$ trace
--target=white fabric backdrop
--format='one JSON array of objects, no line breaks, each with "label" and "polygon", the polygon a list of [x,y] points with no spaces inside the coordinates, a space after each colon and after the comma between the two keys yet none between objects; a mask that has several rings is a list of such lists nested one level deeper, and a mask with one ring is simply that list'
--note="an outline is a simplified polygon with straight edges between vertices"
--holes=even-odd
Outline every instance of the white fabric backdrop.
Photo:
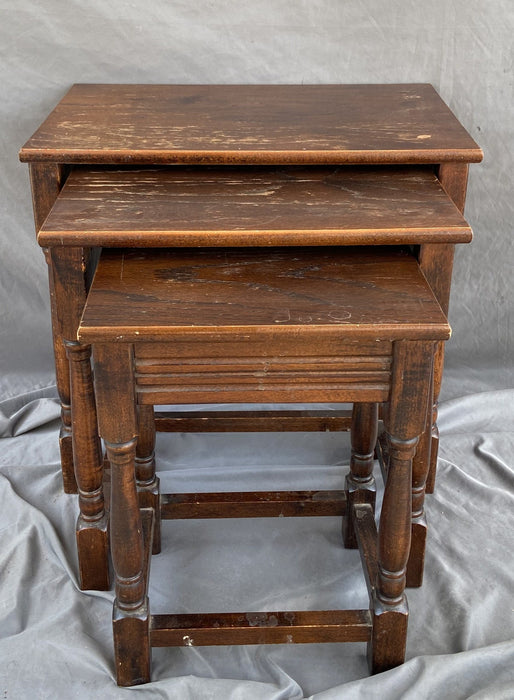
[{"label": "white fabric backdrop", "polygon": [[[513,278],[514,10],[513,0],[385,0],[217,0],[154,0],[145,3],[90,0],[0,0],[0,433],[3,437],[0,453],[0,688],[5,698],[122,697],[136,691],[148,697],[193,698],[451,698],[514,698],[513,527]],[[111,594],[78,593],[73,539],[75,498],[62,495],[58,466],[57,429],[45,263],[34,238],[27,167],[17,162],[17,150],[74,82],[294,83],[431,82],[486,153],[484,163],[471,166],[466,215],[476,233],[473,243],[457,250],[450,320],[454,333],[447,350],[447,373],[443,389],[441,462],[436,494],[427,500],[431,527],[425,585],[408,595],[412,606],[407,665],[377,678],[368,678],[361,645],[227,648],[155,651],[154,684],[134,691],[121,691],[114,686],[109,617]],[[191,607],[307,607],[311,602],[339,601],[345,586],[361,586],[355,561],[340,549],[337,523],[322,519],[277,523],[251,520],[236,528],[221,521],[204,532],[199,523],[165,527],[168,556],[154,558],[154,609],[166,609],[164,595]],[[348,457],[347,438],[331,435],[215,436],[164,436],[159,447],[163,481],[178,488],[208,489],[221,479],[246,489],[270,479],[276,462],[276,487],[312,482],[317,473],[322,485],[339,487]],[[234,565],[238,555],[247,563],[247,573]],[[193,583],[184,575],[193,566]]]}]

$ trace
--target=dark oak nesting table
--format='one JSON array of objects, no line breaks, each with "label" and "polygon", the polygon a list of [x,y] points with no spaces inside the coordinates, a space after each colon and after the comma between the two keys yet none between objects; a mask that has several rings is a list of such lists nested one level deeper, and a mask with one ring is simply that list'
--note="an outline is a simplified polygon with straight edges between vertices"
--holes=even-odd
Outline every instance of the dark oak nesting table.
[{"label": "dark oak nesting table", "polygon": [[[470,241],[472,232],[463,217],[469,163],[481,161],[481,151],[430,85],[203,86],[145,85],[75,85],[21,150],[19,157],[30,165],[36,231],[48,263],[58,392],[62,403],[61,458],[65,492],[79,491],[80,512],[77,533],[82,588],[104,588],[109,585],[107,531],[108,526],[102,491],[103,459],[99,440],[86,437],[96,433],[97,418],[88,345],[78,339],[77,333],[100,248],[189,248],[299,246],[408,246],[445,315],[447,315],[455,244]],[[350,426],[351,412],[272,411],[154,414],[151,406],[141,407],[140,419],[150,443],[138,445],[135,475],[151,506],[159,497],[150,442],[156,426],[158,430],[289,430],[344,429]],[[421,585],[426,534],[423,505],[425,491],[433,490],[437,457],[437,401],[443,368],[443,346],[440,342],[434,362],[432,411],[414,457],[412,487],[412,545],[407,574],[407,585]]]}]

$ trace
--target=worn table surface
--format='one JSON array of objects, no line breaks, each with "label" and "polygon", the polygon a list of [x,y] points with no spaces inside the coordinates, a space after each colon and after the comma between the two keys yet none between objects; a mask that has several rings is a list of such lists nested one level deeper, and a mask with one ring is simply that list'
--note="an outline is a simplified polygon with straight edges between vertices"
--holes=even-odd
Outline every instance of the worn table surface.
[{"label": "worn table surface", "polygon": [[346,331],[368,339],[423,337],[445,339],[449,337],[449,326],[414,258],[402,250],[369,247],[355,248],[315,248],[192,249],[103,251],[79,329],[79,338],[85,341],[114,340],[137,341],[139,337],[152,340],[193,331],[199,333],[215,328],[217,333],[232,333],[239,328],[247,334],[268,331],[294,333],[315,331],[321,327],[333,329],[335,337],[344,338]]},{"label": "worn table surface", "polygon": [[191,166],[128,170],[94,169],[78,167],[70,174],[39,234],[41,246],[67,245],[132,246],[313,245],[334,245],[468,242],[471,238],[471,229],[444,190],[432,170],[420,166],[360,168],[353,166],[285,166],[279,167],[241,166],[202,167]]},{"label": "worn table surface", "polygon": [[362,163],[439,163],[447,161],[478,162],[482,157],[481,150],[440,98],[432,86],[427,84],[368,85],[135,85],[79,84],[73,86],[19,153],[22,161],[49,161],[67,163]]}]

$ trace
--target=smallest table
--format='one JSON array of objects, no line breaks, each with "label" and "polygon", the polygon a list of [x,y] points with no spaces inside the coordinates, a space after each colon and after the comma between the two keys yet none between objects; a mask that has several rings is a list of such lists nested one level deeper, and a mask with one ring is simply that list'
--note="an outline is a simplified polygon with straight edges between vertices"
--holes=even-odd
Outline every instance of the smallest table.
[{"label": "smallest table", "polygon": [[[116,590],[113,624],[118,684],[125,686],[150,681],[150,646],[367,641],[372,672],[383,671],[404,661],[408,611],[404,594],[411,535],[411,466],[419,436],[424,430],[431,384],[434,343],[449,338],[450,328],[413,255],[388,248],[297,248],[191,249],[147,251],[107,250],[101,256],[78,333],[79,341],[93,345],[99,425],[112,469],[110,527]],[[216,403],[220,402],[351,402],[364,408],[384,402],[389,451],[385,491],[378,534],[374,517],[373,455],[354,453],[345,494],[326,492],[167,494],[152,507],[141,510],[136,481],[137,407],[162,403]],[[164,518],[330,515],[343,512],[345,543],[359,546],[370,597],[370,609],[149,615],[148,577],[153,525]],[[351,431],[364,434],[374,427],[354,424]]]}]

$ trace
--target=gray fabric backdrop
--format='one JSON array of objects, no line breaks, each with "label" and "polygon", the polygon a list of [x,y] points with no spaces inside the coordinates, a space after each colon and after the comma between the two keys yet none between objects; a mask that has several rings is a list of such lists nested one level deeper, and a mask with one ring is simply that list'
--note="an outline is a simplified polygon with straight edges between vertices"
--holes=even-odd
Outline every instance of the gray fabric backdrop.
[{"label": "gray fabric backdrop", "polygon": [[[471,166],[466,214],[476,234],[473,243],[457,251],[450,320],[455,334],[448,345],[441,420],[443,437],[438,488],[428,507],[433,520],[428,561],[430,573],[423,588],[410,594],[412,614],[408,665],[382,677],[367,679],[360,646],[355,652],[308,647],[165,652],[156,655],[156,684],[138,691],[151,697],[194,698],[300,698],[310,694],[320,698],[361,697],[514,698],[514,629],[512,597],[513,471],[513,300],[514,12],[513,0],[255,0],[151,0],[147,2],[80,0],[0,0],[0,434],[5,437],[0,454],[1,513],[0,578],[0,690],[5,698],[44,697],[121,697],[129,694],[113,687],[109,624],[110,596],[77,593],[73,541],[74,499],[61,494],[56,441],[57,429],[45,263],[34,238],[27,167],[17,162],[17,151],[73,82],[294,83],[431,82],[486,153],[483,164]],[[237,486],[251,484],[258,466],[258,486],[274,460],[280,462],[285,487],[305,473],[305,465],[317,465],[326,484],[337,484],[348,449],[333,436],[226,438],[183,436],[172,443],[163,439],[161,468],[178,489],[201,476],[199,490],[236,470]],[[304,565],[300,573],[326,579],[327,587],[294,579],[294,597],[299,608],[339,590],[339,549],[333,550],[336,534],[323,525],[328,560]],[[206,558],[204,594],[212,606],[230,604],[233,592],[215,560]],[[278,575],[273,590],[252,591],[252,577],[243,585],[256,605],[287,606],[290,583]],[[279,535],[317,545],[299,524]],[[220,524],[219,535],[228,552],[234,532]],[[196,557],[193,551],[179,551],[178,567]],[[188,545],[213,544],[196,531]],[[274,526],[262,536],[275,538]],[[299,557],[290,575],[298,576]],[[265,546],[258,554],[267,563]]]}]

